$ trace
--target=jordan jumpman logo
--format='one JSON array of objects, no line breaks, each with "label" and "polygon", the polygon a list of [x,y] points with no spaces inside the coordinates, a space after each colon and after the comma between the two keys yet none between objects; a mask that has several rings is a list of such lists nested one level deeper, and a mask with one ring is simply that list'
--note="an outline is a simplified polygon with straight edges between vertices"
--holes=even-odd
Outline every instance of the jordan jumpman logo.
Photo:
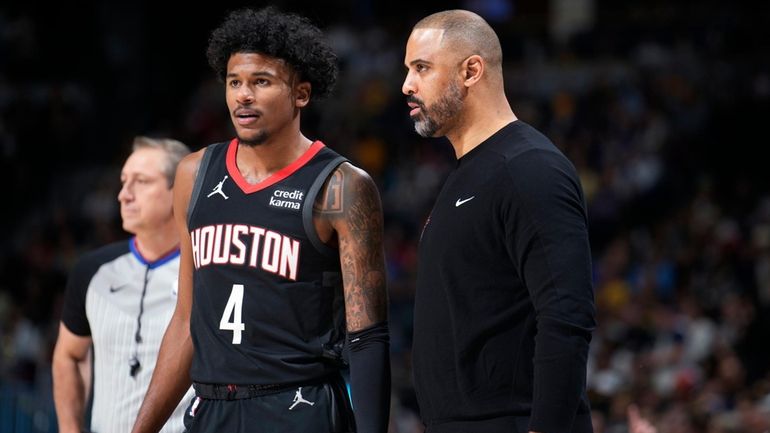
[{"label": "jordan jumpman logo", "polygon": [[211,193],[207,195],[207,198],[210,197],[215,194],[219,194],[223,196],[225,200],[226,199],[230,198],[223,192],[222,188],[225,181],[228,177],[226,174],[223,179],[217,185],[212,191]]},{"label": "jordan jumpman logo", "polygon": [[303,398],[301,391],[302,387],[299,387],[296,393],[294,398],[293,403],[290,407],[289,410],[293,410],[298,404],[303,403],[313,406],[315,402],[311,402]]}]

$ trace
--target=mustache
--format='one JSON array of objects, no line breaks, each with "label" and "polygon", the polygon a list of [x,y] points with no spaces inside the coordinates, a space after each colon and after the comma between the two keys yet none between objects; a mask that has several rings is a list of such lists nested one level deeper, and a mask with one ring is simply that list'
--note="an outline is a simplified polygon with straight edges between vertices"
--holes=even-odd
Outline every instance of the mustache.
[{"label": "mustache", "polygon": [[424,103],[420,100],[412,95],[408,95],[410,96],[407,96],[407,102],[410,103],[414,103],[418,105],[424,112],[426,108]]},{"label": "mustache", "polygon": [[233,115],[237,116],[242,115],[254,115],[259,116],[261,117],[263,113],[260,110],[239,106],[233,111]]}]

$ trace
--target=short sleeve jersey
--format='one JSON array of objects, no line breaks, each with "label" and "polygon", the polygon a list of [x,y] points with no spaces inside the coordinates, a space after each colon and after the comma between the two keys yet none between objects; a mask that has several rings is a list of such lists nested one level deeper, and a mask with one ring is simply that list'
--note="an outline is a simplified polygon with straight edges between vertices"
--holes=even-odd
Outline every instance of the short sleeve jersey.
[{"label": "short sleeve jersey", "polygon": [[[84,255],[75,266],[68,279],[61,321],[75,335],[92,337],[94,356],[94,377],[93,406],[91,412],[91,430],[98,432],[129,432],[132,427],[150,381],[163,335],[176,305],[179,256],[178,248],[152,263],[141,257],[133,239],[114,243]],[[162,432],[181,432],[184,428],[182,422],[184,408],[194,394],[190,391],[175,410]],[[130,361],[135,354],[141,366],[135,377],[130,374]],[[135,341],[140,320],[141,326],[139,333],[141,342]]]}]

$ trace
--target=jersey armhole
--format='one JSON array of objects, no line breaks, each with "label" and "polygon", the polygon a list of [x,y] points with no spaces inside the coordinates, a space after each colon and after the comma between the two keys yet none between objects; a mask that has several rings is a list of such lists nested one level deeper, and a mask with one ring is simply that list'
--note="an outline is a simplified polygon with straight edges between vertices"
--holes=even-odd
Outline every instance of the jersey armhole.
[{"label": "jersey armhole", "polygon": [[333,170],[343,163],[349,161],[344,157],[338,156],[326,164],[311,186],[303,204],[302,213],[302,219],[304,228],[308,238],[318,252],[328,257],[333,257],[338,255],[339,251],[323,243],[318,235],[313,222],[313,209],[316,197]]},{"label": "jersey armhole", "polygon": [[200,162],[190,199],[187,212],[187,223],[189,228],[191,223],[192,217],[199,194],[203,184],[209,163],[213,153],[214,149],[225,143],[217,143],[206,147],[204,154]]}]

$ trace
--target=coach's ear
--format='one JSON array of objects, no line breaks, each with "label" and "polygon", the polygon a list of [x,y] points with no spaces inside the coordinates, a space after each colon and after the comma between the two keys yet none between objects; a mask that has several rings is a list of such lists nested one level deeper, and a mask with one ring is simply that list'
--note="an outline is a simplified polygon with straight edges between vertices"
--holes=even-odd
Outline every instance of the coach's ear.
[{"label": "coach's ear", "polygon": [[298,108],[302,108],[306,106],[310,101],[311,89],[311,83],[304,81],[299,83],[295,87],[295,106]]},{"label": "coach's ear", "polygon": [[481,78],[485,72],[485,61],[480,55],[472,55],[463,61],[461,69],[463,82],[466,87],[470,87],[476,84]]}]

